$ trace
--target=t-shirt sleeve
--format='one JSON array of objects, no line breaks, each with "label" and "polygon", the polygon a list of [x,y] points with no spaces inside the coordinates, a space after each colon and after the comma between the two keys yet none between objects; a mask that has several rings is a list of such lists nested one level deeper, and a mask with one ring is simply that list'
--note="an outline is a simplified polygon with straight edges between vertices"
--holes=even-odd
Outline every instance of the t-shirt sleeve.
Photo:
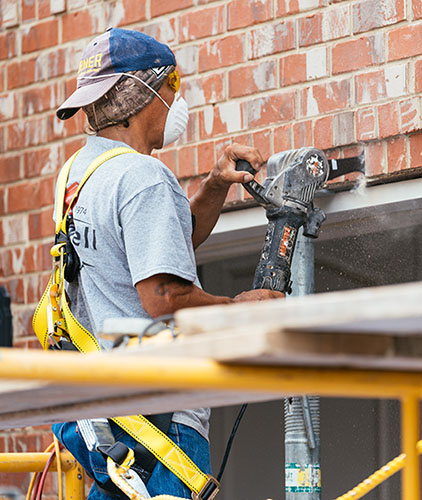
[{"label": "t-shirt sleeve", "polygon": [[140,281],[157,274],[163,273],[175,275],[192,282],[196,280],[196,266],[192,243],[192,223],[189,202],[187,198],[175,192],[167,182],[163,181],[155,185],[151,186],[136,194],[119,212],[119,220],[129,268],[132,278],[133,285]]}]

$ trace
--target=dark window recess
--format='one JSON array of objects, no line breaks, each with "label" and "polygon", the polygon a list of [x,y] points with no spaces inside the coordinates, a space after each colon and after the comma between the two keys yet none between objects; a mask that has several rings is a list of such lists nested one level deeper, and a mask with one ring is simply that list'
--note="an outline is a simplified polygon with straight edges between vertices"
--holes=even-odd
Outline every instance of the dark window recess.
[{"label": "dark window recess", "polygon": [[0,347],[12,347],[13,337],[12,321],[12,317],[10,307],[10,298],[5,288],[0,286]]}]

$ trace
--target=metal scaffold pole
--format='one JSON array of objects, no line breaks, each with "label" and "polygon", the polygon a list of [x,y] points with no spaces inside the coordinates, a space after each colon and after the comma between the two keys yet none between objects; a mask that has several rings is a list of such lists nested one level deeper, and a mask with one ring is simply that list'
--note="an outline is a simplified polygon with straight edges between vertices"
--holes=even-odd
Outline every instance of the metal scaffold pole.
[{"label": "metal scaffold pole", "polygon": [[[285,419],[285,500],[320,500],[321,492],[320,451],[320,401],[318,396],[294,396],[285,399],[284,409]],[[303,236],[303,226],[299,232],[292,264],[292,296],[299,296],[314,293],[314,240]]]}]

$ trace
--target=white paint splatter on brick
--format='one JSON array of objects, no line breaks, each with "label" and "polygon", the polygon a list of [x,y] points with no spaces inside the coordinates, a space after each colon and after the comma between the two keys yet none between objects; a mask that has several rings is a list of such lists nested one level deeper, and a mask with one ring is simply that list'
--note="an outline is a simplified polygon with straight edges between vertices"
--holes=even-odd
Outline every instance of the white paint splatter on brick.
[{"label": "white paint splatter on brick", "polygon": [[420,130],[422,121],[421,117],[420,98],[413,98],[400,102],[401,131],[406,133],[418,130]]},{"label": "white paint splatter on brick", "polygon": [[194,80],[185,84],[184,96],[190,108],[192,108],[203,105],[207,102],[206,101],[204,91],[199,81]]},{"label": "white paint splatter on brick", "polygon": [[73,72],[77,70],[82,54],[86,44],[85,42],[80,42],[78,44],[73,45],[66,50],[65,57],[65,73]]},{"label": "white paint splatter on brick", "polygon": [[48,160],[45,162],[40,172],[42,176],[43,175],[49,174],[55,172],[59,164],[59,149],[57,145],[52,145],[50,147]]},{"label": "white paint splatter on brick", "polygon": [[93,33],[100,33],[104,31],[108,28],[106,20],[106,16],[107,14],[106,10],[102,4],[97,4],[90,8],[90,13],[92,25],[92,29]]},{"label": "white paint splatter on brick", "polygon": [[252,73],[253,79],[255,84],[259,90],[264,90],[274,88],[276,84],[275,79],[274,63],[271,61],[267,61],[261,64],[260,64],[255,68]]},{"label": "white paint splatter on brick", "polygon": [[261,119],[262,113],[262,108],[264,107],[266,100],[265,98],[259,98],[261,99],[256,99],[248,103],[248,119],[249,123],[252,123],[257,121]]},{"label": "white paint splatter on brick", "polygon": [[299,11],[309,10],[315,8],[319,7],[319,0],[299,0]]},{"label": "white paint splatter on brick", "polygon": [[86,4],[86,0],[67,0],[67,6],[69,10],[78,9],[84,7]]},{"label": "white paint splatter on brick", "polygon": [[406,94],[406,64],[396,66],[390,67],[384,69],[386,90],[387,97],[397,97]]},{"label": "white paint splatter on brick", "polygon": [[251,33],[248,39],[248,58],[258,58],[264,56],[273,52],[274,44],[274,39],[275,33],[273,24],[262,28],[258,29]]},{"label": "white paint splatter on brick", "polygon": [[319,114],[319,108],[318,103],[313,94],[313,87],[309,88],[307,93],[306,110],[306,115],[309,116],[315,115]]},{"label": "white paint splatter on brick", "polygon": [[205,131],[207,135],[211,135],[213,131],[214,115],[214,107],[212,106],[207,106],[204,110],[203,114],[204,118]]},{"label": "white paint splatter on brick", "polygon": [[350,31],[349,26],[349,9],[347,5],[343,7],[337,8],[324,11],[322,21],[322,37],[323,41],[325,41],[342,37],[348,35]]},{"label": "white paint splatter on brick", "polygon": [[221,120],[226,126],[229,133],[234,132],[241,130],[242,126],[242,122],[241,107],[239,102],[228,102],[223,104],[219,107],[219,111]]},{"label": "white paint splatter on brick", "polygon": [[3,222],[4,244],[8,245],[20,243],[25,241],[27,235],[26,234],[25,228],[27,225],[27,217],[20,215],[16,216],[3,218]]},{"label": "white paint splatter on brick", "polygon": [[14,94],[10,93],[0,97],[0,119],[5,120],[13,118],[15,110],[15,103]]},{"label": "white paint splatter on brick", "polygon": [[3,27],[11,27],[17,25],[19,20],[18,15],[18,1],[7,1],[3,0],[0,4],[0,11],[2,22]]},{"label": "white paint splatter on brick", "polygon": [[110,5],[110,11],[107,17],[107,24],[110,26],[118,26],[125,16],[125,12],[124,5],[122,2],[118,2],[114,3],[116,4]]},{"label": "white paint splatter on brick", "polygon": [[307,78],[308,80],[322,77],[327,74],[327,64],[326,51],[325,47],[317,47],[310,50],[306,53],[306,64]]},{"label": "white paint splatter on brick", "polygon": [[11,253],[12,257],[12,270],[13,274],[19,274],[23,272],[23,263],[24,253],[25,252],[20,249],[13,249]]},{"label": "white paint splatter on brick", "polygon": [[193,46],[189,46],[183,47],[177,50],[175,55],[176,55],[177,62],[180,68],[184,74],[190,74],[195,73],[197,68],[198,52],[198,47],[191,45]]},{"label": "white paint splatter on brick", "polygon": [[47,78],[48,60],[48,55],[45,53],[39,55],[36,59],[35,64],[35,77],[36,81],[38,81],[43,80]]},{"label": "white paint splatter on brick", "polygon": [[371,46],[372,61],[375,63],[380,63],[384,61],[384,33],[380,32],[375,34],[374,36],[368,38],[369,42]]},{"label": "white paint splatter on brick", "polygon": [[66,7],[65,4],[65,0],[50,0],[50,10],[52,14],[56,14],[65,11]]}]

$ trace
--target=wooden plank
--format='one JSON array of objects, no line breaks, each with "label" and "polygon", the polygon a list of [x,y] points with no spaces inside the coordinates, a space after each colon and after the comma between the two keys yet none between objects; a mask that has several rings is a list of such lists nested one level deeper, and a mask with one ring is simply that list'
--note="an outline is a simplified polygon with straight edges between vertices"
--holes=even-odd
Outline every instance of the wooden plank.
[{"label": "wooden plank", "polygon": [[105,395],[105,388],[84,386],[65,386],[46,384],[32,384],[32,391],[14,391],[14,385],[19,388],[19,382],[8,384],[10,393],[5,391],[0,394],[0,430],[29,426],[48,425],[58,422],[71,421],[84,418],[109,417],[142,413],[147,414],[159,413],[184,409],[210,406],[215,407],[247,402],[259,402],[268,401],[281,398],[279,394],[262,394],[254,392],[190,391],[171,391],[135,390],[122,387],[108,389],[109,395]]},{"label": "wooden plank", "polygon": [[250,329],[257,325],[264,325],[270,329],[282,328],[294,331],[383,334],[408,335],[422,335],[422,282],[404,284],[328,293],[278,300],[206,307],[180,310],[176,315],[177,323],[185,335],[194,335],[200,333],[243,327]]}]

